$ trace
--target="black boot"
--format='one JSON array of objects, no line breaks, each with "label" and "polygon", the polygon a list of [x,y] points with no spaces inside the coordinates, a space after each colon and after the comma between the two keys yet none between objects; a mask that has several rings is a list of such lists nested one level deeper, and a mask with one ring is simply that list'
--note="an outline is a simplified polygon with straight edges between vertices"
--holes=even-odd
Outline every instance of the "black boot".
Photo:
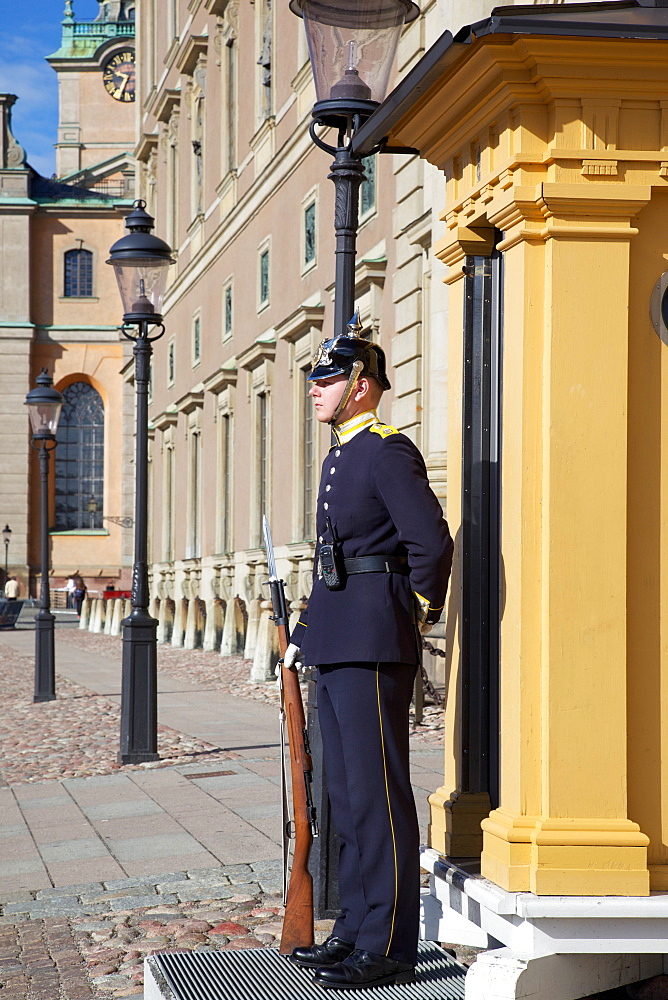
[{"label": "black boot", "polygon": [[399,962],[393,959],[362,950],[356,950],[347,958],[337,964],[325,966],[318,969],[314,978],[314,982],[324,988],[339,989],[359,989],[384,985],[411,983],[415,978],[414,968],[411,964]]},{"label": "black boot", "polygon": [[336,964],[349,956],[354,951],[354,945],[331,935],[326,941],[319,945],[315,944],[310,947],[297,947],[292,954],[291,959],[302,968],[317,968]]}]

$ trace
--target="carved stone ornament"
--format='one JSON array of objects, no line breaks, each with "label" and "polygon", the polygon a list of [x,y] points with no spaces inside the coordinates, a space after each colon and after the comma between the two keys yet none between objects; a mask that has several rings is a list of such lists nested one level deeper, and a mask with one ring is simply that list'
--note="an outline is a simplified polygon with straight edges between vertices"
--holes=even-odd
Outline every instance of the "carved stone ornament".
[{"label": "carved stone ornament", "polygon": [[26,161],[26,155],[25,151],[10,133],[8,136],[7,163],[7,168],[23,168]]},{"label": "carved stone ornament", "polygon": [[220,596],[223,600],[228,601],[232,599],[234,580],[234,571],[233,567],[228,566],[221,568],[220,583]]},{"label": "carved stone ornament", "polygon": [[178,110],[174,110],[169,120],[167,132],[168,136],[168,140],[170,144],[176,145],[178,141],[179,119],[179,114]]},{"label": "carved stone ornament", "polygon": [[183,103],[189,110],[185,117],[189,120],[191,116],[192,109],[195,98],[196,85],[190,76],[186,81],[186,82],[182,92],[183,94]]},{"label": "carved stone ornament", "polygon": [[150,154],[148,162],[146,165],[146,183],[149,188],[154,188],[157,181],[157,154],[154,149]]},{"label": "carved stone ornament", "polygon": [[[223,50],[225,42],[224,35],[224,24],[223,19],[219,17],[216,22],[216,29],[212,40],[214,49],[218,56],[220,56]],[[216,59],[216,65],[220,66],[220,59]]]},{"label": "carved stone ornament", "polygon": [[238,37],[238,23],[239,5],[238,0],[234,2],[230,2],[225,11],[223,21],[225,28],[226,40],[235,39]]},{"label": "carved stone ornament", "polygon": [[196,87],[198,87],[202,95],[206,94],[207,59],[205,54],[200,54],[193,75],[193,80]]},{"label": "carved stone ornament", "polygon": [[13,95],[1,95],[0,106],[0,168],[7,169],[20,169],[25,166],[26,154],[13,135],[11,127],[11,115],[12,107],[16,99]]}]

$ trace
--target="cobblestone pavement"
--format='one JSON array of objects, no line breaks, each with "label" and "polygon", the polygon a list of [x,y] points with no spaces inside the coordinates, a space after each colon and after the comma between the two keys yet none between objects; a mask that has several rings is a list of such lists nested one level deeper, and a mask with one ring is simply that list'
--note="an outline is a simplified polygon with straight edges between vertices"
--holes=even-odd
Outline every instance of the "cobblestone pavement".
[{"label": "cobblestone pavement", "polygon": [[[171,873],[156,877],[133,878],[13,894],[13,898],[0,902],[0,994],[4,1000],[83,1000],[100,997],[119,998],[143,993],[143,957],[164,949],[234,949],[278,946],[282,917],[280,869],[274,861],[218,869]],[[319,940],[329,932],[330,921],[318,922]]]},{"label": "cobblestone pavement", "polygon": [[[255,684],[249,683],[250,661],[239,657],[222,657],[217,653],[182,649],[160,644],[158,648],[158,666],[160,671],[172,678],[195,683],[242,698],[278,705],[278,691],[275,683]],[[412,727],[411,737],[412,745],[423,743],[429,746],[441,746],[444,734],[444,713],[441,707],[426,703],[422,725]],[[80,648],[109,657],[116,648],[120,657],[120,638],[90,633],[85,630],[68,629],[59,632],[59,640],[64,640]]]},{"label": "cobblestone pavement", "polygon": [[[266,861],[200,870],[175,872],[7,894],[0,902],[0,1000],[109,1000],[143,994],[143,958],[164,949],[236,949],[278,946],[283,913],[278,862]],[[206,757],[207,764],[238,755],[163,726],[159,728],[159,763],[120,767],[114,761],[119,729],[119,710],[116,704],[58,675],[56,701],[35,706],[32,701],[33,659],[2,646],[3,703],[0,707],[0,784],[12,785],[184,764]],[[240,658],[221,658],[218,654],[159,646],[159,670],[172,677],[241,698],[276,703],[276,686],[248,684],[249,663]],[[67,628],[58,632],[58,639],[100,656],[120,659],[120,639]],[[442,708],[426,705],[424,724],[411,730],[411,745],[420,752],[443,745]],[[457,958],[468,965],[475,960],[477,949],[456,948]],[[316,940],[322,941],[331,930],[331,921],[316,922]],[[598,1000],[621,1000],[624,990],[599,995]]]},{"label": "cobblestone pavement", "polygon": [[120,767],[114,760],[118,742],[120,710],[116,704],[63,677],[57,676],[57,700],[35,706],[32,701],[34,660],[3,645],[2,654],[3,701],[0,711],[0,785],[105,774],[120,770],[155,768],[198,760],[203,753],[212,761],[228,759],[230,755],[197,738],[184,735],[164,726],[158,726],[158,749],[161,759],[156,763]]},{"label": "cobblestone pavement", "polygon": [[[278,947],[282,915],[279,866],[274,861],[46,889],[9,893],[0,902],[0,997],[4,1000],[89,1000],[136,995],[143,993],[143,958],[160,949]],[[2,645],[3,702],[0,708],[0,785],[14,785],[186,764],[206,758],[207,765],[238,756],[232,751],[223,751],[205,741],[159,726],[159,762],[121,767],[115,760],[119,728],[119,706],[58,674],[56,701],[35,706],[32,700],[34,660]],[[218,654],[159,646],[159,670],[169,676],[241,698],[277,704],[276,685],[248,683],[250,663],[239,657],[221,658]],[[58,639],[105,658],[121,658],[120,639],[73,629],[58,629]],[[437,747],[442,739],[442,709],[426,706],[424,725],[414,728],[411,740],[416,747]],[[318,941],[330,932],[331,921],[316,923]]]},{"label": "cobblestone pavement", "polygon": [[[110,750],[118,741],[120,711],[118,705],[59,675],[56,701],[41,704],[37,710],[32,701],[34,660],[3,645],[2,657],[3,702],[0,718],[0,785],[105,774],[132,769],[152,769],[195,761],[205,754],[211,763],[235,756],[195,737],[184,735],[164,726],[158,728],[159,762],[119,766]],[[160,646],[159,651],[159,670],[170,676],[245,699],[278,704],[278,692],[274,683],[252,684],[248,682],[250,663],[240,657],[221,658],[218,654]],[[90,652],[107,657],[121,654],[119,638],[67,629],[59,630],[58,638]],[[411,745],[438,745],[443,739],[443,712],[439,707],[426,705],[423,725],[412,728]]]}]

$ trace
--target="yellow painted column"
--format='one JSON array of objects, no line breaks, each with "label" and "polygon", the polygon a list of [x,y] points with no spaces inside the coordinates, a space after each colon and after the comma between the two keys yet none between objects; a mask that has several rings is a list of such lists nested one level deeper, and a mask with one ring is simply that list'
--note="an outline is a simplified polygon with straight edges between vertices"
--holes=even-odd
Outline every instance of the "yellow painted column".
[{"label": "yellow painted column", "polygon": [[649,306],[656,282],[668,268],[668,190],[654,190],[652,201],[638,216],[639,235],[633,240],[630,278],[629,397],[629,491],[627,661],[627,704],[629,795],[629,811],[649,837],[648,860],[651,890],[668,891],[668,801],[664,790],[668,787],[668,599],[668,452],[665,439],[668,432],[668,344],[662,342],[650,321]]},{"label": "yellow painted column", "polygon": [[[445,720],[446,743],[445,750],[444,784],[429,796],[430,816],[428,843],[444,855],[457,858],[478,857],[482,849],[481,821],[489,814],[490,802],[488,793],[461,790],[461,728],[460,673],[461,663],[459,610],[461,603],[460,553],[462,510],[462,474],[461,461],[449,464],[447,514],[450,525],[455,529],[455,548],[446,623],[446,642],[447,682]],[[450,269],[446,282],[449,286],[449,308],[448,407],[451,414],[462,414],[463,358],[462,319],[464,308],[464,286],[462,265],[467,255],[490,256],[494,246],[494,228],[488,226],[479,228],[459,227],[454,238],[446,238],[435,245],[435,253]],[[462,454],[462,425],[459,419],[449,420],[448,454]]]},{"label": "yellow painted column", "polygon": [[485,876],[512,892],[529,889],[531,835],[541,810],[540,723],[542,618],[540,581],[542,569],[541,540],[542,436],[541,432],[543,344],[545,303],[544,299],[545,241],[527,225],[526,212],[510,205],[502,223],[507,236],[504,257],[504,308],[502,464],[502,582],[500,730],[501,804],[481,826],[485,832],[483,861]]},{"label": "yellow painted column", "polygon": [[[448,467],[447,517],[454,536],[455,547],[446,618],[446,671],[444,783],[429,796],[430,820],[428,831],[428,844],[446,856],[457,857],[472,856],[481,850],[480,814],[464,819],[463,805],[457,805],[459,799],[461,720],[459,694],[460,639],[459,609],[461,590],[460,557],[461,535],[458,527],[461,523],[461,461],[450,461]],[[460,414],[462,410],[463,362],[461,331],[464,286],[462,267],[466,251],[456,242],[445,262],[454,265],[449,280],[448,311],[451,318],[449,327],[452,332],[453,317],[459,317],[459,334],[448,338],[448,410],[450,414]],[[461,455],[462,445],[461,420],[449,420],[448,455]]]},{"label": "yellow painted column", "polygon": [[647,838],[627,815],[626,742],[626,606],[628,311],[630,243],[636,233],[632,218],[649,199],[649,189],[611,184],[591,197],[579,184],[538,185],[534,201],[543,216],[540,249],[534,225],[527,248],[526,219],[508,229],[504,353],[503,549],[506,601],[502,629],[502,748],[501,805],[484,823],[483,874],[506,888],[545,894],[591,894],[642,895],[648,893]]}]

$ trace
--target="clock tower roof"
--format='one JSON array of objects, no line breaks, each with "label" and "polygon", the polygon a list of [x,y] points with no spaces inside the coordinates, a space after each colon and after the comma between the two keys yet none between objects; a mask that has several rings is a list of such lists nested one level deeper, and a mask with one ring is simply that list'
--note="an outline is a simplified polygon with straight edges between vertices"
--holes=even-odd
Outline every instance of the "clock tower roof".
[{"label": "clock tower roof", "polygon": [[61,181],[101,191],[116,191],[121,198],[128,189],[134,169],[133,151],[135,128],[134,106],[136,81],[135,66],[135,0],[98,0],[99,8],[95,19],[77,20],[74,9],[75,0],[65,0],[60,49],[46,58],[59,77],[59,118],[56,148],[56,175]]},{"label": "clock tower roof", "polygon": [[95,60],[102,47],[108,48],[114,42],[124,42],[133,43],[135,34],[135,0],[98,0],[100,7],[97,17],[93,20],[77,20],[73,7],[74,0],[65,0],[65,8],[62,23],[61,45],[58,50],[46,58],[55,68],[64,61],[76,60],[77,61]]}]

